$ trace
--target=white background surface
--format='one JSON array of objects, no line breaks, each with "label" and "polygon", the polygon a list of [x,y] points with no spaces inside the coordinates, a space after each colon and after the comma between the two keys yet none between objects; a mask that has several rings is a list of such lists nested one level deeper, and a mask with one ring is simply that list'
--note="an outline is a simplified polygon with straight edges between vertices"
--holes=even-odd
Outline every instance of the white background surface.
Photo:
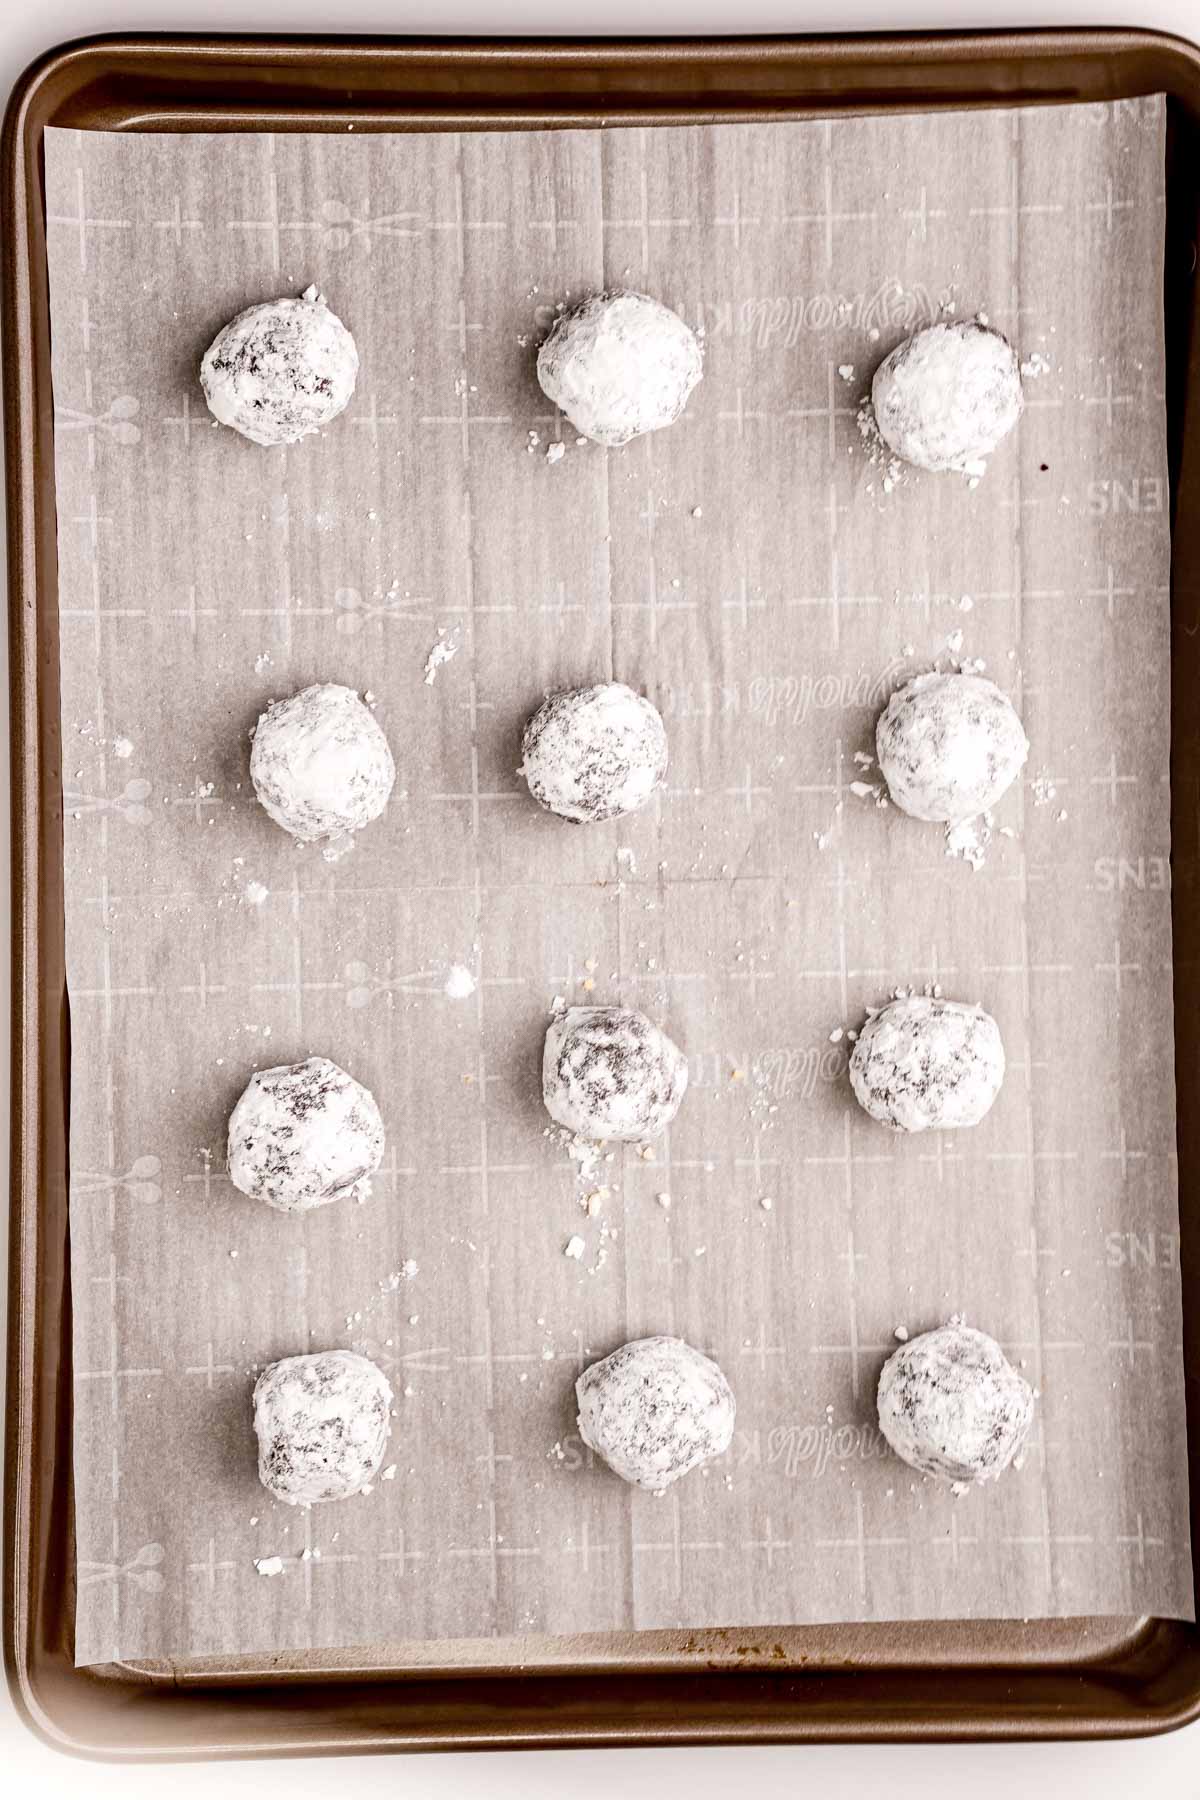
[{"label": "white background surface", "polygon": [[[1167,1800],[1200,1795],[1200,1727],[1145,1743],[1032,1745],[655,1750],[347,1759],[136,1769],[74,1764],[35,1743],[0,1696],[0,1755],[19,1792],[137,1800],[169,1789],[180,1796],[254,1794],[261,1800],[338,1795],[416,1795],[436,1800],[486,1794],[492,1800],[572,1792],[572,1800],[619,1794],[626,1800],[687,1789],[692,1800],[717,1800],[734,1784],[751,1786],[756,1800],[817,1790],[824,1797],[880,1790],[890,1800],[968,1794],[981,1800],[1017,1792],[1024,1800],[1041,1800],[1068,1785],[1089,1800],[1115,1800],[1140,1791]],[[339,31],[527,35],[707,34],[839,30],[1137,24],[1200,37],[1200,0],[940,0],[686,0],[412,0],[355,0],[335,9],[320,0],[124,0],[44,0],[40,6],[13,5],[0,22],[0,82],[6,92],[23,67],[44,49],[75,36],[115,30]],[[0,870],[0,943],[8,937],[7,868]],[[0,789],[0,856],[7,862],[7,781]],[[7,1015],[7,955],[0,955],[0,1015]],[[7,1041],[0,1033],[0,1095],[7,1094]],[[0,639],[0,708],[6,709],[6,660]],[[0,745],[7,742],[7,719],[0,721]]]}]

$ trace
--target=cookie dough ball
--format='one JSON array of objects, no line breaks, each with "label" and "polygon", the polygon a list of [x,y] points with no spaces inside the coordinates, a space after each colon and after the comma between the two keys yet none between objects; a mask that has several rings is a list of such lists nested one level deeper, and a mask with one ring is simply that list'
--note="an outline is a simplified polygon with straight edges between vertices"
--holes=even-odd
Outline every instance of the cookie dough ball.
[{"label": "cookie dough ball", "polygon": [[284,298],[247,308],[221,330],[201,360],[200,378],[210,411],[220,421],[261,446],[289,444],[321,429],[345,409],[353,394],[359,361],[353,337],[312,286],[298,299]]},{"label": "cookie dough ball", "polygon": [[695,1467],[724,1453],[733,1438],[736,1400],[719,1366],[680,1338],[655,1336],[629,1342],[583,1372],[576,1384],[579,1430],[583,1439],[625,1482],[658,1493]]},{"label": "cookie dough ball", "polygon": [[282,1359],[266,1368],[257,1380],[253,1394],[254,1426],[258,1442],[258,1478],[274,1497],[290,1505],[305,1505],[346,1498],[363,1491],[375,1478],[383,1462],[390,1430],[391,1387],[381,1370],[367,1358],[348,1350],[333,1350]]},{"label": "cookie dough ball", "polygon": [[872,386],[873,407],[880,436],[897,457],[926,470],[979,472],[983,460],[1016,425],[1024,406],[1018,358],[1002,334],[974,320],[951,323],[941,322],[920,330],[896,347],[876,370]]},{"label": "cookie dough ball", "polygon": [[909,1132],[974,1126],[986,1115],[999,1092],[1005,1072],[1005,1057],[997,1022],[981,1008],[950,1000],[914,995],[891,1002],[862,1027],[849,1059],[849,1074],[855,1097],[872,1118],[894,1129]]},{"label": "cookie dough ball", "polygon": [[653,298],[637,292],[623,291],[598,294],[559,318],[538,352],[537,371],[541,388],[583,436],[604,445],[618,447],[638,435],[668,426],[678,418],[702,375],[702,351],[696,335],[677,314]]},{"label": "cookie dough ball", "polygon": [[523,733],[521,770],[534,798],[549,811],[574,822],[596,822],[624,816],[644,807],[662,783],[668,763],[668,746],[664,723],[653,703],[621,683],[611,682],[549,696],[528,722]]},{"label": "cookie dough ball", "polygon": [[639,1011],[620,1007],[572,1007],[554,1016],[546,1035],[543,1059],[543,1098],[552,1119],[585,1141],[644,1141],[659,1136],[674,1119],[688,1086],[688,1065],[685,1057],[665,1032]]},{"label": "cookie dough ball", "polygon": [[898,1457],[921,1472],[951,1483],[980,1483],[997,1478],[1007,1468],[1024,1443],[1033,1418],[1034,1396],[1030,1387],[991,1337],[956,1320],[904,1343],[884,1364],[878,1387],[878,1413],[881,1430]]},{"label": "cookie dough ball", "polygon": [[373,1095],[337,1065],[320,1056],[254,1073],[230,1117],[227,1154],[230,1179],[241,1192],[284,1212],[304,1212],[347,1196],[365,1199],[370,1190],[369,1178],[382,1161],[385,1129]]},{"label": "cookie dough ball", "polygon": [[370,710],[350,688],[334,684],[314,684],[282,702],[273,702],[256,723],[250,760],[250,774],[258,798],[275,823],[303,842],[338,839],[365,826],[382,814],[395,783],[395,764],[385,736]]},{"label": "cookie dough ball", "polygon": [[1030,749],[1019,716],[1008,697],[992,682],[974,674],[932,672],[915,678],[893,693],[876,726],[876,747],[879,766],[894,804],[911,816],[924,821],[958,823],[991,809],[1017,778]]}]

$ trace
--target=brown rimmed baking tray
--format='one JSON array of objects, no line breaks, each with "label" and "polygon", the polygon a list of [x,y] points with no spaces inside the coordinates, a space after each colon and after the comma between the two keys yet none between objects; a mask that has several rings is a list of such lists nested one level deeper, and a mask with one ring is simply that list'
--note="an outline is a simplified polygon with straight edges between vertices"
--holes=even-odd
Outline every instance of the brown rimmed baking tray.
[{"label": "brown rimmed baking tray", "polygon": [[421,1748],[1147,1734],[1200,1716],[1200,1628],[1152,1619],[835,1626],[374,1647],[368,1651],[73,1667],[74,1563],[71,1462],[71,1342],[67,1186],[71,1034],[65,972],[53,425],[42,153],[44,127],[168,131],[509,129],[817,117],[832,113],[1109,100],[1162,91],[1168,96],[1166,309],[1172,526],[1172,838],[1182,1275],[1195,1541],[1200,1541],[1200,1107],[1194,1103],[1200,1040],[1200,448],[1200,349],[1196,329],[1196,247],[1200,229],[1200,49],[1148,32],[1064,32],[624,43],[142,37],[95,39],[51,52],[22,76],[8,107],[3,140],[3,311],[13,778],[13,1075],[4,1618],[6,1664],[17,1705],[49,1742],[87,1755],[138,1758]]}]

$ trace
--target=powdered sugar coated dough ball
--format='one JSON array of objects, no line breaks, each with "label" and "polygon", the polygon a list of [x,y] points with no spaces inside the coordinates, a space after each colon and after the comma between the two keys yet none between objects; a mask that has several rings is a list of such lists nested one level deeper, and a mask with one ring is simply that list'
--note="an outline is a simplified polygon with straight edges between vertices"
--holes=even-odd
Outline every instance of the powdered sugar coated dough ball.
[{"label": "powdered sugar coated dough ball", "polygon": [[872,385],[873,409],[881,438],[898,457],[923,469],[981,472],[981,462],[1016,425],[1024,406],[1019,364],[1015,352],[1003,335],[975,320],[951,323],[939,322],[913,334],[890,353],[876,371]]},{"label": "powdered sugar coated dough ball", "polygon": [[579,1431],[583,1439],[626,1482],[657,1493],[696,1467],[723,1453],[732,1441],[736,1404],[727,1380],[718,1365],[678,1337],[656,1336],[630,1342],[585,1370],[576,1383]]},{"label": "powdered sugar coated dough ball", "polygon": [[921,820],[956,824],[991,809],[1016,779],[1028,756],[1029,744],[1017,712],[1008,697],[992,682],[975,674],[932,672],[915,678],[893,693],[876,726],[877,759],[892,801],[903,811]]},{"label": "powdered sugar coated dough ball", "polygon": [[254,1427],[257,1436],[259,1479],[274,1497],[290,1505],[308,1505],[350,1497],[363,1491],[375,1478],[382,1464],[390,1431],[391,1388],[381,1369],[362,1355],[342,1349],[290,1357],[270,1365],[257,1379],[253,1396]]},{"label": "powdered sugar coated dough ball", "polygon": [[668,426],[679,417],[702,374],[702,351],[695,333],[670,308],[642,293],[625,291],[598,294],[560,317],[538,352],[537,371],[541,388],[583,436],[610,447],[620,446],[636,436]]},{"label": "powdered sugar coated dough ball", "polygon": [[315,684],[282,702],[272,703],[256,724],[249,771],[258,798],[273,820],[292,835],[306,842],[337,838],[366,826],[383,812],[395,781],[395,765],[384,733],[369,709],[352,689],[334,684]]},{"label": "powdered sugar coated dough ball", "polygon": [[919,1471],[951,1483],[982,1483],[999,1477],[1017,1455],[1029,1431],[1034,1412],[1034,1392],[991,1337],[956,1321],[905,1342],[885,1363],[878,1386],[877,1404],[880,1428],[896,1454]]},{"label": "powdered sugar coated dough ball", "polygon": [[949,1000],[915,995],[893,1001],[863,1025],[848,1062],[851,1085],[860,1105],[874,1119],[894,1129],[909,1132],[974,1126],[986,1115],[1000,1091],[1005,1071],[1005,1056],[997,1022],[980,1008]]},{"label": "powdered sugar coated dough ball", "polygon": [[667,1034],[641,1012],[621,1007],[572,1007],[554,1016],[546,1035],[543,1057],[543,1098],[554,1121],[584,1140],[641,1142],[662,1134],[676,1115],[688,1085],[688,1061]]},{"label": "powdered sugar coated dough ball", "polygon": [[612,682],[550,696],[527,723],[523,736],[521,770],[534,798],[549,811],[575,822],[597,822],[623,816],[643,807],[662,783],[669,759],[665,723],[651,702],[621,683]]},{"label": "powdered sugar coated dough ball", "polygon": [[306,1211],[348,1196],[365,1199],[370,1177],[382,1160],[385,1128],[371,1092],[327,1058],[311,1057],[305,1061],[255,1072],[230,1116],[227,1153],[230,1179],[240,1191],[286,1213]]},{"label": "powdered sugar coated dough ball", "polygon": [[219,332],[201,361],[200,378],[209,409],[217,419],[259,445],[291,444],[325,426],[344,410],[353,395],[359,363],[353,336],[312,286],[299,299],[284,298],[250,307],[238,315]]}]

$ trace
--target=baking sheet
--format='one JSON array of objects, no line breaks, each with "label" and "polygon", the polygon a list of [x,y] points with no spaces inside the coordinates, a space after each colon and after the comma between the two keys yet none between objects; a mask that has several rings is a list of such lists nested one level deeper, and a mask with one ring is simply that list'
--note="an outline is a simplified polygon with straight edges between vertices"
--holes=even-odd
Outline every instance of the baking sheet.
[{"label": "baking sheet", "polygon": [[[1106,1612],[1191,1616],[1173,1149],[1167,763],[1167,532],[1161,340],[1163,105],[1154,97],[1103,107],[757,127],[371,138],[47,135],[59,505],[72,1096],[78,1659],[686,1625]],[[940,836],[851,791],[881,699],[910,671],[975,656],[1019,699],[1034,751],[980,871],[945,856]],[[877,358],[941,305],[986,313],[1038,362],[1025,422],[980,484],[913,476],[893,485],[860,436],[854,411]],[[920,1330],[958,1309],[1001,1338],[1041,1388],[1040,1431],[1019,1474],[955,1502],[882,1453],[870,1398],[896,1324]],[[671,434],[606,455],[549,418],[531,363],[555,303],[608,281],[647,286],[706,329],[706,380]],[[223,1178],[224,1120],[253,1066],[325,1052],[373,1086],[390,1131],[373,1200],[292,1221],[247,1203]],[[627,1151],[586,1184],[543,1128],[536,1069],[553,996],[637,1002],[665,1020],[692,1058],[692,1094],[654,1162]],[[625,1337],[666,1328],[718,1356],[739,1395],[739,1433],[729,1458],[655,1501],[589,1465],[573,1429],[573,1376]],[[336,865],[275,832],[248,795],[245,736],[264,702],[315,678],[371,689],[402,771],[390,812]],[[375,1356],[397,1388],[393,1477],[353,1504],[295,1516],[257,1487],[247,1398],[256,1368],[278,1355],[339,1343]],[[899,983],[935,981],[997,1014],[1011,1070],[993,1114],[969,1138],[894,1142],[855,1110],[844,1077],[847,1028]],[[314,279],[355,332],[364,364],[353,409],[318,439],[268,455],[210,426],[193,378],[198,354],[233,310]],[[514,778],[520,724],[544,690],[612,673],[650,691],[668,716],[674,763],[663,804],[635,820],[578,832],[534,811]],[[424,664],[441,628],[459,650],[427,685]],[[444,992],[455,964],[479,977],[469,999]]]}]

